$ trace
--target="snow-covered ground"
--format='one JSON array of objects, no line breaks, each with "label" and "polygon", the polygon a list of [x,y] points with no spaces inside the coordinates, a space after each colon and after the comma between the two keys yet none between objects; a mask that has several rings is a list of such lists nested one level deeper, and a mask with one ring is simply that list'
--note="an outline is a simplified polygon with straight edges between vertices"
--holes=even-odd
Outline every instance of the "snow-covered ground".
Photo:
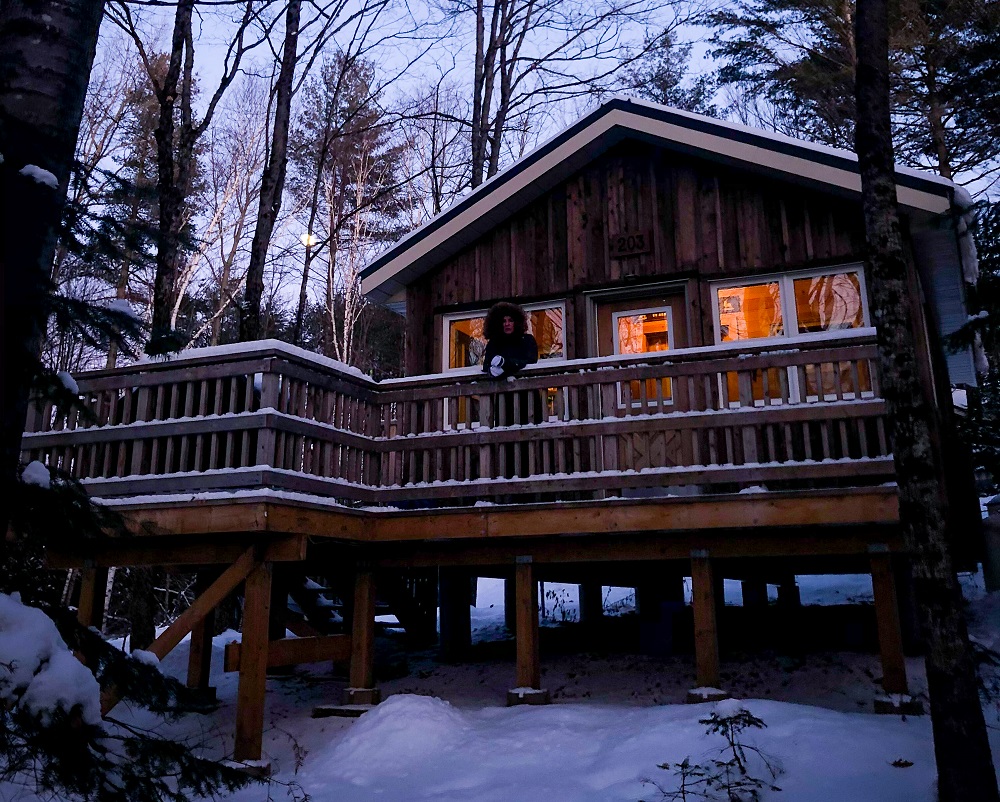
[{"label": "snow-covered ground", "polygon": [[[458,665],[439,664],[430,653],[409,656],[402,676],[380,682],[387,700],[360,719],[310,718],[314,706],[338,702],[345,683],[324,664],[298,667],[290,675],[269,677],[264,751],[278,781],[296,784],[316,802],[383,800],[606,802],[662,799],[652,780],[667,788],[676,787],[674,775],[657,764],[710,760],[724,744],[720,735],[709,735],[699,720],[711,714],[714,704],[679,704],[695,680],[690,657],[660,658],[627,655],[565,654],[543,659],[543,684],[553,692],[555,703],[546,707],[503,707],[504,691],[513,684],[513,663],[503,650],[480,646],[480,660]],[[763,793],[766,802],[933,802],[934,762],[929,718],[880,716],[870,713],[880,669],[876,655],[832,652],[791,659],[762,654],[722,664],[725,686],[768,726],[745,736],[783,769],[774,782],[783,790]],[[165,725],[146,711],[115,710],[117,716],[202,744],[219,757],[232,747],[237,676],[221,672],[223,645],[239,635],[228,632],[215,640],[212,679],[221,703],[216,713]],[[984,594],[978,576],[964,581],[973,613],[973,636],[996,650],[1000,645],[1000,593]],[[871,595],[868,578],[802,578],[800,584],[803,603],[835,603]],[[502,584],[482,579],[474,613],[475,640],[481,642],[501,634],[503,623]],[[556,618],[576,615],[575,588],[548,585],[547,611]],[[283,798],[287,787],[255,787],[236,793],[234,802]],[[187,666],[186,642],[162,662],[163,670],[181,677]],[[995,701],[987,711],[995,754],[1000,764],[1000,711]],[[605,603],[620,610],[629,607],[629,589],[605,588]],[[0,784],[0,799],[31,801],[32,797]],[[924,687],[919,659],[908,663],[915,690]],[[726,598],[739,601],[735,586]]]}]

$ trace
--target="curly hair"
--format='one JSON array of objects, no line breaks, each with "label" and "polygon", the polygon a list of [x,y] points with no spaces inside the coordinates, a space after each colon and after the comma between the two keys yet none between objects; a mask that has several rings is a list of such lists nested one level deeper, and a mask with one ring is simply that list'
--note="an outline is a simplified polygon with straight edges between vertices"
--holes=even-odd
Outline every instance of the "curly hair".
[{"label": "curly hair", "polygon": [[487,340],[505,336],[503,330],[503,318],[509,316],[514,320],[514,332],[512,336],[521,336],[527,331],[527,324],[525,312],[518,305],[508,302],[498,302],[490,308],[485,320],[484,329],[484,335]]}]

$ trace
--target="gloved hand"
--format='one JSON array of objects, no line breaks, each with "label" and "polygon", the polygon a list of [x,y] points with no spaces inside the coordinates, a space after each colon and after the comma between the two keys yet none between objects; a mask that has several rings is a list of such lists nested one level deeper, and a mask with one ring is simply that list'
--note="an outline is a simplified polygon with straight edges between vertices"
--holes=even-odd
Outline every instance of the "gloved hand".
[{"label": "gloved hand", "polygon": [[497,355],[492,358],[489,370],[490,374],[495,377],[500,377],[503,373],[504,359],[501,355]]}]

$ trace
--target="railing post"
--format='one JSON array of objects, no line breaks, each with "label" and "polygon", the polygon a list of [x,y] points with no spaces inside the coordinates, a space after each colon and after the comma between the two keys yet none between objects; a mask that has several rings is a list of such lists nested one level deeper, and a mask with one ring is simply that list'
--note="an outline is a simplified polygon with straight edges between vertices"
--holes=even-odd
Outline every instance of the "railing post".
[{"label": "railing post", "polygon": [[[150,410],[151,392],[150,388],[144,386],[139,389],[138,394],[136,413],[135,419],[137,422],[149,420],[150,415]],[[145,440],[139,439],[133,443],[132,455],[130,469],[130,474],[134,475],[138,475],[142,473],[142,468],[145,452]]]},{"label": "railing post", "polygon": [[[280,383],[280,374],[271,371],[274,365],[273,359],[271,360],[262,376],[262,384],[260,409],[276,409],[278,403]],[[259,430],[258,435],[256,465],[273,466],[275,459],[276,431],[270,427],[264,427]]]},{"label": "railing post", "polygon": [[[490,394],[479,395],[479,429],[492,429],[494,395]],[[493,470],[491,450],[489,442],[480,445],[479,473],[481,478],[493,478]]]}]

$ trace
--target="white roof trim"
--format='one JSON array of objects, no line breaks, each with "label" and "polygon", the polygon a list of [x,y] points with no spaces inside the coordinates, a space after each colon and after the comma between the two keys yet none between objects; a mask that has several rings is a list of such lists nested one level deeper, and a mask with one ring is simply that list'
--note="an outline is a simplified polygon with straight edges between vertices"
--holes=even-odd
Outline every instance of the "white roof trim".
[{"label": "white roof trim", "polygon": [[[487,213],[528,189],[532,184],[614,129],[637,133],[751,165],[761,166],[792,177],[832,186],[856,194],[862,190],[855,153],[629,98],[615,98],[596,112],[596,119],[562,143],[555,144],[566,132],[561,132],[479,187],[455,206],[446,210],[403,238],[374,261],[392,257],[362,281],[362,293],[395,294],[407,283],[407,277],[393,281],[409,267],[473,225]],[[935,214],[949,211],[955,184],[939,176],[904,167],[896,167],[896,175],[912,179],[907,184],[919,183],[921,187],[898,184],[897,199],[902,206]],[[691,121],[697,128],[652,116],[653,114]],[[552,148],[526,167],[532,156]]]}]

